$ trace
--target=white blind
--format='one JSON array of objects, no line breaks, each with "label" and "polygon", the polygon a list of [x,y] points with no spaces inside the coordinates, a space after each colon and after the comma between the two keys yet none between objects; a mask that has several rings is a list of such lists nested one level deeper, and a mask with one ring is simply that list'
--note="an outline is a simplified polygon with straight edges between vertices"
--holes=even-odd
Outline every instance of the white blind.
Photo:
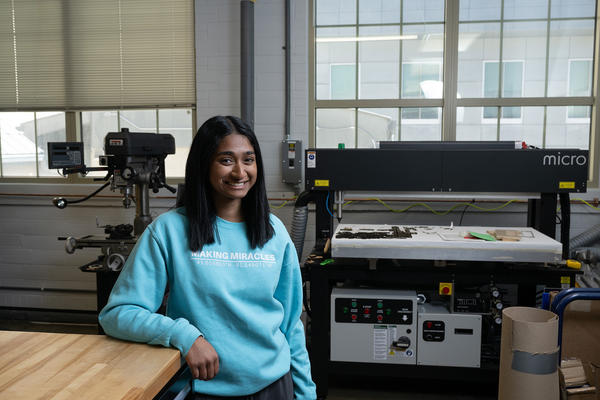
[{"label": "white blind", "polygon": [[194,25],[193,0],[0,0],[0,111],[51,109],[53,110],[188,106],[195,103]]}]

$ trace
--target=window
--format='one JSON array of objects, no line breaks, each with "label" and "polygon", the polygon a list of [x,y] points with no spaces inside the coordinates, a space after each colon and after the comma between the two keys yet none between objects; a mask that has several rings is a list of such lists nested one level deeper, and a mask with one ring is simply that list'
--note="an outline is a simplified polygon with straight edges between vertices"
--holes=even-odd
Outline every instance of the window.
[{"label": "window", "polygon": [[103,146],[102,141],[107,132],[127,127],[134,131],[169,132],[174,134],[178,153],[166,160],[168,176],[183,176],[178,157],[186,154],[191,138],[195,92],[194,23],[193,2],[189,0],[129,0],[125,2],[99,2],[94,0],[64,1],[0,1],[0,15],[9,16],[0,35],[0,47],[4,56],[0,60],[0,178],[30,177],[35,178],[55,177],[57,172],[47,170],[46,145],[48,141],[77,141],[83,139],[86,147],[85,161],[87,165],[94,165]]},{"label": "window", "polygon": [[[499,61],[484,61],[483,64],[484,69],[483,82],[484,97],[489,98],[496,98],[501,97],[506,98],[517,97],[521,97],[523,92],[523,61],[503,61],[502,85],[501,96],[498,96],[500,83],[499,65]],[[521,107],[502,107],[501,118],[505,120],[521,120]],[[497,119],[498,115],[498,107],[485,107],[483,110],[483,119]]]},{"label": "window", "polygon": [[54,141],[65,141],[65,112],[13,112],[11,113],[0,113],[0,153],[1,157],[0,170],[2,177],[47,177],[56,175],[56,171],[48,170],[47,149],[47,143]]},{"label": "window", "polygon": [[[441,64],[436,62],[423,63],[418,62],[402,63],[402,98],[442,98],[443,84],[441,78]],[[439,119],[439,110],[436,108],[406,108],[402,110],[402,118],[405,120],[416,120]]]},{"label": "window", "polygon": [[331,89],[330,99],[350,99],[355,97],[356,87],[355,82],[356,68],[354,64],[331,64],[330,69],[331,75],[330,79],[331,85],[330,91]]},{"label": "window", "polygon": [[[589,96],[592,88],[592,60],[569,60],[568,77],[568,96]],[[586,106],[568,106],[567,122],[588,122],[591,114],[591,108]]]},{"label": "window", "polygon": [[[360,117],[365,112],[383,116],[393,122],[393,133],[370,132],[371,138],[392,137],[396,140],[523,140],[532,145],[545,148],[562,147],[590,148],[592,134],[600,134],[600,129],[592,125],[591,113],[595,104],[592,81],[595,60],[594,47],[597,0],[533,0],[525,2],[514,0],[312,0],[314,14],[314,45],[310,54],[315,67],[311,72],[311,107],[315,112],[310,113],[311,145],[335,147],[337,138],[332,129],[346,130],[347,147],[370,147],[373,140],[361,140]],[[330,65],[344,63],[357,65],[347,76],[356,75],[343,97],[334,96],[329,75]]]},{"label": "window", "polygon": [[440,140],[441,134],[443,57],[444,47],[444,0],[314,0],[315,18],[314,76],[313,74],[315,111],[311,116],[315,133],[315,144],[322,147],[337,147],[339,143],[344,143],[345,147],[376,147],[381,140]]}]

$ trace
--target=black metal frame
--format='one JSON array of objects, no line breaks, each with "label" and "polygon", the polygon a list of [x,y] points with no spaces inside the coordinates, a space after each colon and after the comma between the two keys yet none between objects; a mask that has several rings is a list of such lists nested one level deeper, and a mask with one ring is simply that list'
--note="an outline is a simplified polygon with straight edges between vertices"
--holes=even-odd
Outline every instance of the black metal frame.
[{"label": "black metal frame", "polygon": [[[333,191],[342,190],[464,192],[513,192],[540,193],[539,197],[528,201],[527,225],[555,239],[557,199],[560,193],[562,215],[561,236],[564,258],[568,256],[569,192],[585,192],[587,181],[587,165],[551,166],[544,164],[544,156],[573,155],[587,157],[587,152],[579,150],[510,150],[505,147],[491,148],[486,143],[479,151],[472,142],[467,148],[434,144],[429,148],[427,143],[409,147],[341,150],[327,149],[307,149],[305,164],[306,191],[298,198],[316,203],[316,243],[312,253],[304,264],[303,276],[310,281],[310,301],[311,323],[309,348],[313,375],[319,397],[326,397],[328,390],[328,372],[333,371],[339,374],[357,374],[370,376],[437,377],[466,380],[497,380],[497,363],[483,363],[481,368],[436,367],[366,363],[330,362],[330,296],[332,288],[338,282],[352,281],[367,285],[401,289],[414,289],[415,285],[430,285],[434,282],[489,283],[491,278],[496,283],[518,284],[518,305],[536,306],[536,284],[561,288],[561,278],[566,277],[574,284],[577,271],[571,269],[545,266],[539,263],[466,262],[437,267],[433,261],[397,261],[391,265],[389,261],[379,260],[374,268],[365,260],[338,259],[321,266],[321,261],[330,255],[323,252],[326,242],[333,234],[333,217],[328,210],[333,211]],[[476,171],[467,178],[460,173],[471,164],[468,159],[475,160],[475,165],[494,159],[490,170]],[[400,176],[396,179],[389,179],[390,175],[387,171],[396,171]],[[571,183],[563,187],[562,182]]]},{"label": "black metal frame", "polygon": [[482,364],[481,368],[430,367],[411,365],[394,365],[366,363],[351,363],[329,361],[330,347],[330,292],[337,282],[353,281],[369,285],[383,285],[400,289],[410,289],[420,285],[432,285],[432,282],[454,282],[464,284],[479,284],[487,282],[492,278],[496,284],[514,284],[518,281],[518,304],[525,306],[536,306],[536,285],[541,284],[551,287],[561,287],[561,277],[568,276],[573,283],[578,271],[566,268],[551,268],[536,264],[520,263],[472,262],[438,267],[432,262],[425,261],[405,263],[405,265],[390,265],[383,262],[378,263],[375,269],[371,269],[367,261],[353,260],[348,262],[337,260],[332,263],[321,265],[322,258],[316,258],[314,253],[305,263],[310,281],[310,306],[311,312],[310,353],[313,379],[317,386],[318,397],[326,397],[328,390],[328,373],[334,371],[339,374],[353,374],[385,376],[419,377],[423,378],[433,376],[451,379],[493,381],[497,379],[498,365],[494,363]]}]

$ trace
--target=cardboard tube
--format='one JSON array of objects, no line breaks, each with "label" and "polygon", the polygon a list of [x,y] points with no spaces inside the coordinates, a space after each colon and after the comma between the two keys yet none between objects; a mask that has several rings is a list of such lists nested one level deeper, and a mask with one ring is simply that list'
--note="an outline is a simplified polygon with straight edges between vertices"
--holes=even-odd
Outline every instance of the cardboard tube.
[{"label": "cardboard tube", "polygon": [[557,357],[558,349],[558,317],[550,311],[527,307],[510,307],[503,310],[499,386],[498,400],[559,400],[558,361]]}]

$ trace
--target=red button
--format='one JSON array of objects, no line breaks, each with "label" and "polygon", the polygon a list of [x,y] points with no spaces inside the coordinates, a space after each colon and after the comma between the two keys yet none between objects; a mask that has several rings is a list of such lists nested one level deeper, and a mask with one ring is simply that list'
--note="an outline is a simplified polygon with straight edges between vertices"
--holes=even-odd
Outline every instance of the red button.
[{"label": "red button", "polygon": [[355,314],[352,315],[352,320],[356,320],[357,319],[357,315]]},{"label": "red button", "polygon": [[426,324],[428,329],[431,329],[432,327],[432,322],[428,321]]},{"label": "red button", "polygon": [[382,315],[378,315],[377,317],[378,321],[382,321],[383,320],[383,316]]},{"label": "red button", "polygon": [[365,314],[369,314],[370,313],[370,309],[366,308],[364,311]]},{"label": "red button", "polygon": [[448,294],[450,290],[449,287],[446,286],[442,288],[442,293],[447,294]]}]

